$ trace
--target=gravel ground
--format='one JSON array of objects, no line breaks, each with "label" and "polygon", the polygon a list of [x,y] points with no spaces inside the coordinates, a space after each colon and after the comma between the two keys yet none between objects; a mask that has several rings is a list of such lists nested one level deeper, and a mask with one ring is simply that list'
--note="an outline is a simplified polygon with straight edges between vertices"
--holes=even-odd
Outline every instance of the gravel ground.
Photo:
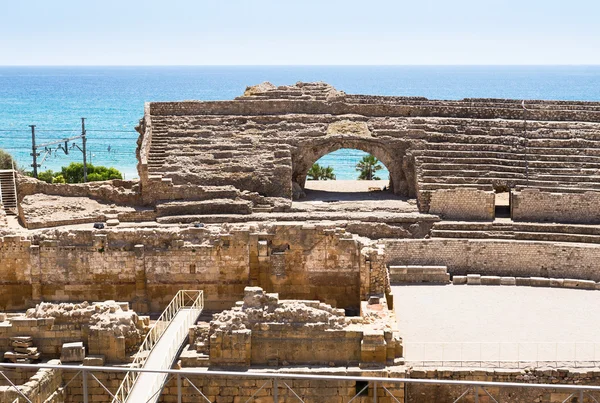
[{"label": "gravel ground", "polygon": [[443,353],[445,361],[462,356],[462,360],[507,360],[520,361],[589,360],[600,361],[600,304],[600,291],[569,289],[505,286],[438,286],[415,285],[413,286],[392,286],[399,332],[405,343],[405,356],[406,360],[441,360]]}]

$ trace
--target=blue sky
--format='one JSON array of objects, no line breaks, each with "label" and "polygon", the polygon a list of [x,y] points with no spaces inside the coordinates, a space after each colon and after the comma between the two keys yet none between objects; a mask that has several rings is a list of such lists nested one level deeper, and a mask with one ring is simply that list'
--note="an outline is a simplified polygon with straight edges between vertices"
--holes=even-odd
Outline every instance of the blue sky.
[{"label": "blue sky", "polygon": [[65,0],[0,0],[0,65],[272,65],[413,64],[600,64],[600,1],[596,0],[410,0],[383,1],[377,0],[304,0],[300,1],[280,0],[172,0],[168,1],[108,0],[99,1]]}]

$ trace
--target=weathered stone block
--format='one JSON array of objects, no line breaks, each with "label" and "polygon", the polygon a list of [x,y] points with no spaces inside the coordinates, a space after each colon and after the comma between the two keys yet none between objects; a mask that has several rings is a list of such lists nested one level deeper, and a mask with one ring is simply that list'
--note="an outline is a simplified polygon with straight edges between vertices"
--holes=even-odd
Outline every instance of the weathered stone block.
[{"label": "weathered stone block", "polygon": [[462,285],[467,284],[467,276],[462,276],[456,275],[452,277],[452,281],[454,285]]},{"label": "weathered stone block", "polygon": [[516,285],[516,278],[514,277],[501,277],[500,282],[501,285],[514,286]]},{"label": "weathered stone block", "polygon": [[467,277],[467,284],[470,285],[481,285],[481,275],[477,274],[468,274]]},{"label": "weathered stone block", "polygon": [[501,278],[498,276],[481,276],[481,284],[484,285],[501,285]]},{"label": "weathered stone block", "polygon": [[61,353],[61,359],[60,357],[61,362],[83,362],[85,358],[85,349],[82,342],[74,342],[70,343],[63,343]]}]

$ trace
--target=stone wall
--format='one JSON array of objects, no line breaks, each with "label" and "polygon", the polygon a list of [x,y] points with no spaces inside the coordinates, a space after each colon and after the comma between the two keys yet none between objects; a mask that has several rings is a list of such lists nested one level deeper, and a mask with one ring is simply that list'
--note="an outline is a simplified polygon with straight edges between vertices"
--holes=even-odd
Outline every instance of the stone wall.
[{"label": "stone wall", "polygon": [[[310,365],[337,366],[361,365],[365,366],[393,364],[396,359],[402,356],[401,340],[394,337],[391,327],[396,327],[383,298],[376,304],[365,306],[363,312],[369,312],[368,319],[363,317],[346,317],[343,309],[337,309],[318,301],[279,300],[277,294],[266,294],[260,287],[246,287],[244,300],[231,309],[215,315],[206,334],[198,337],[201,343],[196,345],[198,353],[206,353],[208,343],[210,367],[232,367]],[[377,305],[376,309],[368,308]]]},{"label": "stone wall", "polygon": [[591,224],[600,224],[600,209],[597,208],[600,204],[600,192],[570,193],[553,193],[540,191],[536,189],[524,189],[512,193],[512,219],[516,221],[538,221],[568,223]]},{"label": "stone wall", "polygon": [[[17,378],[11,377],[10,371],[3,370],[6,374],[17,386],[20,392],[24,395],[33,403],[61,403],[65,401],[63,394],[59,390],[62,383],[62,370],[52,369],[40,369],[24,382]],[[11,403],[24,400],[20,393],[15,390],[12,386],[0,386],[0,403]],[[57,360],[52,360],[47,363],[53,365],[58,365],[61,363]]]},{"label": "stone wall", "polygon": [[494,192],[468,188],[457,188],[455,189],[449,189],[432,191],[429,202],[429,213],[439,215],[442,219],[459,220],[493,220],[495,213],[495,196]]},{"label": "stone wall", "polygon": [[257,225],[189,227],[175,228],[123,228],[100,230],[48,230],[32,235],[31,239],[23,239],[19,236],[4,236],[0,242],[0,280],[3,290],[0,300],[0,310],[24,309],[40,301],[120,300],[132,302],[134,310],[160,312],[179,289],[204,289],[207,310],[227,309],[243,296],[243,288],[248,285],[259,285],[269,292],[278,292],[283,298],[318,299],[338,307],[355,307],[372,292],[384,293],[385,283],[385,265],[371,263],[370,240],[357,237],[329,225],[281,224]]},{"label": "stone wall", "polygon": [[27,176],[17,175],[17,193],[20,202],[26,196],[41,193],[48,195],[71,197],[85,197],[94,199],[103,202],[134,206],[141,205],[141,199],[138,181],[113,180],[98,182],[92,182],[77,184],[50,184]]},{"label": "stone wall", "polygon": [[[504,382],[534,384],[532,383],[590,385],[600,385],[600,378],[597,372],[589,369],[550,369],[528,370],[493,369],[458,369],[446,368],[442,370],[420,368],[409,370],[406,377],[422,379],[460,380]],[[579,402],[577,392],[575,400],[567,400],[572,392],[554,389],[543,389],[533,388],[529,389],[512,387],[510,388],[486,387],[487,391],[499,402],[516,403],[526,403],[535,402],[539,403],[570,402]],[[454,401],[467,389],[463,386],[416,384],[405,384],[405,403],[445,403]],[[486,393],[479,389],[479,402],[491,401]],[[469,403],[476,401],[473,392],[460,400]],[[593,401],[586,396],[584,402]],[[597,399],[597,392],[593,395]]]},{"label": "stone wall", "polygon": [[88,354],[104,356],[108,362],[126,362],[129,355],[136,351],[146,333],[148,326],[148,318],[141,318],[134,312],[129,310],[127,303],[116,303],[112,300],[107,302],[72,304],[68,303],[58,304],[43,303],[33,308],[29,309],[25,315],[9,315],[7,320],[0,322],[0,354],[11,349],[10,337],[23,336],[31,336],[35,347],[42,353],[42,359],[52,359],[60,357],[64,343],[82,341],[87,350]]},{"label": "stone wall", "polygon": [[[273,402],[273,385],[269,378],[227,378],[200,374],[189,376],[189,380],[211,401],[230,403],[246,401],[264,385],[262,389],[256,395],[255,402]],[[344,381],[296,379],[279,380],[278,389],[279,402],[292,402],[299,401],[283,383],[287,383],[304,402],[317,403],[323,402],[332,403],[348,403],[362,387],[353,380]],[[357,368],[320,368],[292,367],[287,369],[274,370],[252,369],[265,373],[268,377],[268,373],[299,373],[309,375],[323,375],[342,376],[346,375],[372,377],[379,377],[383,380],[388,377],[401,377],[406,373],[402,370],[361,370]],[[398,401],[404,402],[404,385],[381,382],[377,390],[378,403],[392,403],[396,401],[382,389],[383,384]],[[176,401],[177,391],[177,384],[176,379],[171,379],[165,387],[160,402],[164,403]],[[182,402],[187,403],[197,402],[200,396],[196,389],[184,380],[182,390]],[[355,398],[352,402],[361,403],[373,403],[373,387],[366,389],[366,395]],[[205,368],[195,368],[194,370],[205,371]]]},{"label": "stone wall", "polygon": [[600,257],[600,246],[591,244],[571,244],[563,243],[559,245],[550,242],[486,240],[438,239],[426,240],[385,240],[387,265],[433,265],[446,266],[452,275],[462,275],[471,273],[500,276],[569,278],[600,281],[600,273],[596,267]]},{"label": "stone wall", "polygon": [[[113,402],[113,398],[108,393],[98,382],[99,381],[113,394],[116,393],[125,376],[125,372],[93,372],[93,374],[98,380],[97,382],[91,375],[88,375],[88,390],[90,402]],[[77,373],[77,371],[63,371],[63,385],[69,384],[64,392],[64,399],[60,402],[69,403],[84,403],[83,392],[82,375]],[[167,399],[167,401],[176,401],[176,396],[175,400],[171,399]]]},{"label": "stone wall", "polygon": [[[585,162],[591,169],[600,165],[600,138],[599,134],[600,106],[596,103],[527,101],[527,113],[521,106],[521,100],[471,99],[456,101],[440,101],[418,98],[345,95],[324,83],[299,83],[292,86],[263,85],[251,88],[245,95],[232,101],[155,102],[146,105],[138,143],[139,166],[143,195],[151,181],[167,179],[178,185],[222,186],[226,185],[272,197],[291,198],[293,189],[301,195],[308,169],[319,157],[342,148],[360,149],[375,156],[388,168],[390,175],[389,188],[396,194],[415,198],[418,193],[458,187],[467,187],[504,189],[533,182],[551,188],[571,187],[598,190],[600,185],[595,176],[595,169],[577,171],[579,182],[572,181],[573,170]],[[524,147],[535,147],[535,152],[527,154]],[[523,121],[527,117],[527,131],[523,131]]]}]

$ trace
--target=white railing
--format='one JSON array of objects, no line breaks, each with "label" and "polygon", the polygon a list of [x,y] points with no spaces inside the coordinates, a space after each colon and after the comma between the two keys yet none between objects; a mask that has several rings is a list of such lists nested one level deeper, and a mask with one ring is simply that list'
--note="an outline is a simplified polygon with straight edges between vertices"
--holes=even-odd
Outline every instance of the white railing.
[{"label": "white railing", "polygon": [[[391,391],[392,386],[408,388],[412,385],[442,385],[466,388],[454,391],[458,397],[453,402],[467,401],[470,393],[476,402],[483,393],[490,397],[484,401],[500,401],[491,394],[499,395],[503,388],[510,388],[511,393],[517,390],[541,390],[546,389],[561,393],[570,394],[564,402],[576,396],[581,403],[586,396],[591,401],[598,402],[595,396],[600,395],[600,386],[577,384],[564,384],[556,383],[548,384],[459,380],[407,378],[385,378],[385,370],[382,377],[349,375],[337,376],[317,374],[273,373],[262,371],[233,372],[225,371],[202,371],[197,369],[181,370],[168,369],[160,370],[113,367],[101,367],[66,365],[0,363],[0,375],[4,368],[21,368],[34,369],[47,368],[60,370],[64,372],[76,372],[75,377],[82,375],[82,386],[76,393],[82,394],[83,402],[87,403],[95,397],[104,397],[102,390],[110,394],[109,390],[95,374],[110,372],[115,373],[127,372],[163,374],[175,379],[177,387],[169,390],[168,396],[172,397],[171,401],[183,402],[183,381],[200,395],[197,400],[212,403],[202,392],[201,388],[194,385],[194,380],[199,377],[204,378],[218,377],[236,380],[253,379],[266,381],[256,383],[257,392],[245,401],[250,402],[263,389],[268,400],[275,403],[292,401],[289,395],[280,397],[280,392],[288,390],[300,402],[304,402],[301,396],[294,391],[294,380],[308,381],[315,380],[320,381],[315,390],[332,381],[360,381],[367,384],[348,401],[360,398],[361,403],[368,400],[377,403],[383,396],[387,397],[386,401],[400,402]],[[101,387],[89,388],[87,382],[88,377],[92,377]],[[23,399],[27,400],[21,389],[13,383],[12,387]],[[368,397],[359,397],[368,389],[372,390]],[[62,388],[69,396],[69,382]],[[232,388],[228,385],[216,385],[219,389],[223,387]],[[382,393],[377,393],[380,387]]]},{"label": "white railing", "polygon": [[[183,309],[189,311],[185,318],[184,324],[177,331],[177,337],[173,337],[167,355],[166,353],[160,369],[169,369],[174,358],[181,346],[181,342],[203,309],[203,291],[199,290],[180,290],[177,293],[149,331],[137,352],[134,360],[131,365],[132,368],[143,368],[151,352],[175,317]],[[131,371],[127,373],[115,395],[112,403],[122,403],[126,402],[130,392],[131,392],[140,373]],[[151,394],[157,394],[163,386],[162,381],[160,385],[154,385]]]},{"label": "white railing", "polygon": [[[14,190],[15,202],[16,202],[17,195],[17,191],[15,175],[14,162],[13,163],[13,169],[1,170],[0,169],[0,174],[6,173],[10,173],[12,178],[12,185]],[[0,205],[3,205],[2,185],[0,179]]]},{"label": "white railing", "polygon": [[471,342],[458,343],[452,342],[403,342],[405,360],[409,363],[420,364],[424,366],[442,366],[447,365],[470,366],[494,366],[506,368],[519,368],[523,366],[556,366],[586,367],[597,366],[600,362],[600,343],[592,342]]}]

